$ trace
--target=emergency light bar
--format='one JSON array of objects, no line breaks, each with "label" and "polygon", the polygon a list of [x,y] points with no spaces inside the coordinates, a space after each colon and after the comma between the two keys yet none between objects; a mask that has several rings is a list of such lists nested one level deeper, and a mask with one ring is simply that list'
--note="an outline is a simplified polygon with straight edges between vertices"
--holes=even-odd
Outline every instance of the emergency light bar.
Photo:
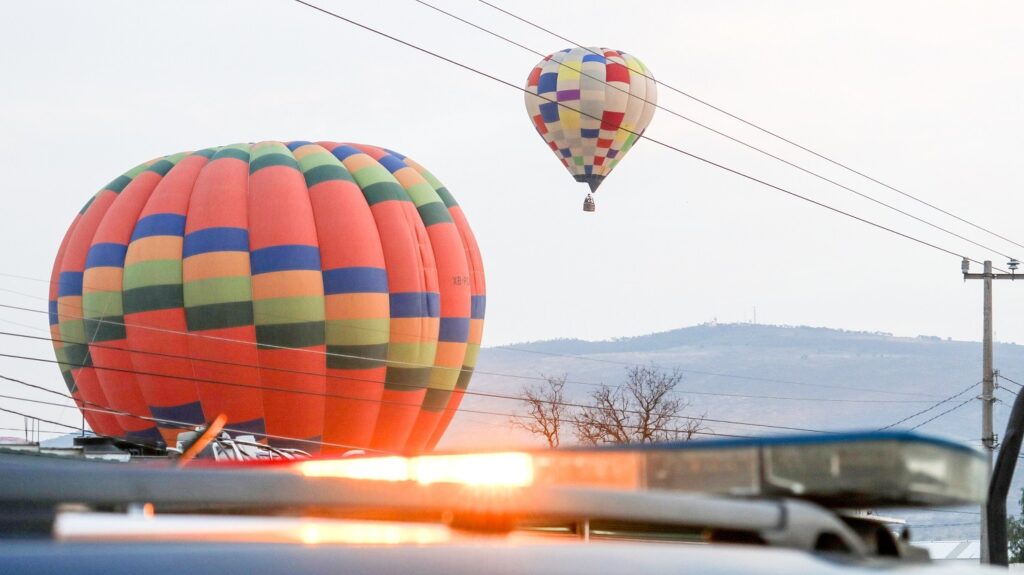
[{"label": "emergency light bar", "polygon": [[362,457],[333,460],[311,460],[296,464],[305,476],[490,486],[557,486],[590,487],[629,491],[671,491],[758,497],[793,497],[813,501],[828,507],[867,507],[950,506],[984,502],[987,477],[984,455],[960,444],[904,432],[882,432],[709,441],[603,448],[393,457]]}]

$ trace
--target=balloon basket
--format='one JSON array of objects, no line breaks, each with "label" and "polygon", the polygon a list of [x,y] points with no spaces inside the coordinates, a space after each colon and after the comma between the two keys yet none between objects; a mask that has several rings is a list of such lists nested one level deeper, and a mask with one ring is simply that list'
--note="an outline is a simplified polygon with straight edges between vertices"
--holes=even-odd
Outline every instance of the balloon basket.
[{"label": "balloon basket", "polygon": [[594,200],[592,194],[588,194],[584,200],[583,209],[584,212],[594,212],[596,209],[596,205]]}]

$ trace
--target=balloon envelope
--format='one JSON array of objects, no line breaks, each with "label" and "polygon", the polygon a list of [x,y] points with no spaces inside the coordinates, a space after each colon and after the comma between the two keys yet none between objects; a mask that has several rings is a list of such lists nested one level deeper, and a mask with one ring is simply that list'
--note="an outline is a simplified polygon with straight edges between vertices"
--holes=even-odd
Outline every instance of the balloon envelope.
[{"label": "balloon envelope", "polygon": [[588,183],[592,192],[597,188],[644,132],[653,116],[656,105],[656,84],[651,73],[640,60],[624,52],[601,47],[577,48],[563,50],[547,56],[532,69],[527,81],[526,108],[533,125],[549,147],[577,181]]},{"label": "balloon envelope", "polygon": [[415,452],[431,448],[440,439],[468,385],[482,335],[485,300],[484,274],[478,247],[464,215],[449,191],[424,168],[401,154],[378,147],[354,144],[273,141],[220,147],[168,156],[138,166],[112,181],[86,204],[69,228],[56,257],[50,296],[50,320],[56,354],[67,386],[94,432],[133,440],[172,443],[183,426],[205,423],[223,412],[231,435],[250,433],[274,445],[312,452],[336,452],[357,448]]}]

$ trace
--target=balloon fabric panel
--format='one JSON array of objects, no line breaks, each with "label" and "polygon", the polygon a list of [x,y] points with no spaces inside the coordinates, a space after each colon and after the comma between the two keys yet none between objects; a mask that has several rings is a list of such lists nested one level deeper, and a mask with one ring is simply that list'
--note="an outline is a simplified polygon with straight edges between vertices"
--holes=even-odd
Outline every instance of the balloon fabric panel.
[{"label": "balloon fabric panel", "polygon": [[50,306],[56,353],[69,388],[82,400],[165,421],[158,426],[137,417],[84,413],[97,433],[143,441],[173,443],[182,424],[199,424],[224,412],[233,435],[245,431],[270,444],[313,452],[325,441],[324,452],[346,451],[350,446],[416,453],[433,446],[442,435],[468,382],[482,333],[484,287],[479,252],[464,216],[447,189],[422,167],[398,153],[372,146],[323,142],[239,144],[166,157],[129,171],[95,196],[70,226],[55,263]]},{"label": "balloon fabric panel", "polygon": [[[307,185],[316,223],[325,296],[326,371],[327,375],[323,440],[329,444],[350,445],[369,445],[380,410],[384,390],[390,326],[388,286],[383,249],[370,209],[353,177],[339,160],[323,146],[306,142],[296,142],[289,145],[298,161]],[[340,447],[325,445],[321,451],[329,453],[343,451]]]},{"label": "balloon fabric panel", "polygon": [[[194,425],[205,421],[189,355],[186,318],[183,306],[182,252],[186,215],[190,196],[200,171],[207,162],[207,155],[200,152],[185,157],[168,172],[151,193],[135,224],[125,256],[122,294],[125,328],[125,339],[128,345],[132,367],[139,372],[135,377],[154,418]],[[157,424],[166,442],[173,443],[180,427]]]},{"label": "balloon fabric panel", "polygon": [[267,434],[295,438],[290,440],[270,438],[271,445],[317,451],[316,443],[322,436],[325,383],[325,361],[324,298],[319,251],[312,208],[304,178],[292,153],[285,145],[275,142],[264,142],[252,146],[249,170],[249,234],[254,316],[259,352]]},{"label": "balloon fabric panel", "polygon": [[418,452],[424,449],[438,425],[452,391],[455,387],[466,352],[471,308],[469,268],[461,238],[452,218],[437,189],[414,167],[405,161],[404,155],[388,150],[374,150],[372,156],[388,169],[409,195],[424,225],[428,242],[421,241],[421,247],[427,245],[426,255],[432,254],[436,267],[440,314],[434,367],[430,374],[421,410],[417,417],[405,447],[407,451]]},{"label": "balloon fabric panel", "polygon": [[363,192],[376,224],[386,264],[391,318],[385,385],[379,418],[370,446],[375,449],[397,451],[403,448],[411,433],[423,401],[435,357],[439,322],[439,307],[436,270],[432,254],[421,245],[426,233],[410,198],[404,189],[387,169],[370,154],[382,155],[382,151],[372,147],[353,145],[340,145],[331,151],[345,165]]},{"label": "balloon fabric panel", "polygon": [[183,286],[183,303],[188,333],[188,349],[205,418],[209,421],[221,413],[227,416],[229,428],[261,437],[266,431],[252,299],[252,286],[249,251],[248,205],[249,144],[238,144],[218,149],[199,175],[189,201],[182,252]]},{"label": "balloon fabric panel", "polygon": [[[147,396],[147,389],[141,385],[127,340],[124,313],[124,265],[129,243],[140,214],[153,191],[166,174],[183,155],[179,154],[154,161],[133,177],[116,196],[94,231],[84,274],[83,299],[86,333],[94,368],[86,370],[76,380],[84,390],[93,388],[93,378],[107,399],[95,402],[134,415],[153,416],[151,407],[160,405]],[[131,439],[152,440],[154,430],[152,422],[129,416],[121,416],[122,426],[131,425]],[[166,427],[159,430],[167,441]]]}]

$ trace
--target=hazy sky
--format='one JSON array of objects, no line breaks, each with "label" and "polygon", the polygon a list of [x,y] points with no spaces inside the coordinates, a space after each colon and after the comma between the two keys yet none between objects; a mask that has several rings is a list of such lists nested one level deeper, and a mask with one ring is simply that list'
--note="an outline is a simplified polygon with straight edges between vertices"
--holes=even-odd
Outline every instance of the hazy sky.
[{"label": "hazy sky", "polygon": [[[9,2],[0,27],[0,165],[7,200],[0,227],[3,250],[0,272],[46,280],[61,235],[85,200],[102,185],[139,161],[178,151],[263,139],[324,139],[378,144],[403,152],[427,167],[453,192],[468,214],[484,255],[488,284],[486,345],[559,337],[598,339],[647,333],[710,321],[750,321],[756,305],[758,321],[970,339],[980,338],[981,285],[961,282],[958,259],[866,226],[641,140],[599,190],[597,213],[580,212],[583,186],[573,182],[531,127],[518,92],[285,0],[238,2]],[[575,41],[625,50],[641,58],[657,78],[1024,244],[1021,154],[1024,129],[1024,5],[1016,2],[590,2],[499,2]],[[658,110],[647,135],[972,257],[1004,263],[1004,257],[967,244],[765,158]],[[318,0],[323,6],[521,85],[538,58],[407,0],[368,2]],[[985,234],[818,160],[661,87],[659,103],[1022,260],[1024,249]],[[435,0],[441,6],[547,54],[569,46],[471,0]],[[996,288],[996,339],[1024,343],[1024,287],[1003,283]],[[0,302],[44,309],[47,283],[0,276]],[[0,359],[0,372],[61,388],[56,367]],[[46,331],[45,316],[0,309],[1,329]],[[5,339],[3,349],[50,358],[49,345]],[[74,412],[24,405],[26,410],[77,422]],[[21,426],[21,419],[0,413],[0,426]]]}]

